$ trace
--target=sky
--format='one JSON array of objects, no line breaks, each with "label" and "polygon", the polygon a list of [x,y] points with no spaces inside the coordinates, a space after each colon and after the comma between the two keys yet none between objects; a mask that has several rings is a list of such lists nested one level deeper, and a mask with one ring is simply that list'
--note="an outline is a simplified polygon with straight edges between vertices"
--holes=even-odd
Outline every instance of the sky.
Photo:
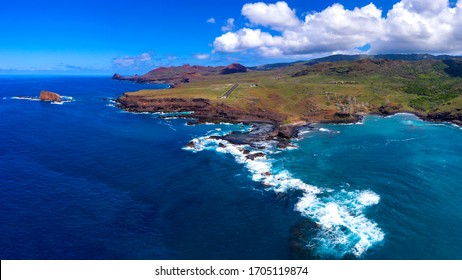
[{"label": "sky", "polygon": [[236,62],[249,66],[285,61],[305,60],[332,54],[421,53],[462,55],[462,0],[339,0],[335,1],[303,0],[270,1],[232,0],[209,1],[199,0],[139,1],[97,0],[64,1],[42,0],[3,1],[0,7],[0,74],[111,74],[116,72],[123,74],[142,74],[156,67],[187,64],[198,65],[225,65]]}]

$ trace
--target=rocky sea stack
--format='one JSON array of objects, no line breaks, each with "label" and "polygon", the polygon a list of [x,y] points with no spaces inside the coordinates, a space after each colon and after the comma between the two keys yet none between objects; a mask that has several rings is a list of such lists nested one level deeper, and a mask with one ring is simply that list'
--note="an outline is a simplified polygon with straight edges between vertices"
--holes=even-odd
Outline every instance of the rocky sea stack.
[{"label": "rocky sea stack", "polygon": [[42,101],[50,101],[61,102],[61,96],[59,94],[52,92],[43,90],[40,93],[40,97],[38,98]]},{"label": "rocky sea stack", "polygon": [[123,78],[120,74],[116,73],[112,76],[112,79],[118,80],[122,80]]}]

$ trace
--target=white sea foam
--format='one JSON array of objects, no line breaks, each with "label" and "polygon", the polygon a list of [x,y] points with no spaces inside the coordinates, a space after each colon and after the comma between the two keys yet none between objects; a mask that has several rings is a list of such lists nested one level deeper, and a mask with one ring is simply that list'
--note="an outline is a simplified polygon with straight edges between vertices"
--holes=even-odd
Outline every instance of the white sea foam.
[{"label": "white sea foam", "polygon": [[11,97],[11,99],[16,100],[23,100],[36,101],[40,101],[40,99],[39,98],[31,97]]},{"label": "white sea foam", "polygon": [[73,97],[69,96],[61,96],[61,101],[55,101],[51,102],[51,104],[58,105],[63,105],[64,103],[68,103],[73,102],[76,100]]},{"label": "white sea foam", "polygon": [[153,112],[150,114],[161,116],[166,116],[166,117],[170,116],[175,117],[182,116],[186,116],[190,115],[194,113],[193,111],[185,111],[183,112]]},{"label": "white sea foam", "polygon": [[375,193],[369,190],[363,191],[348,191],[344,189],[336,192],[332,189],[323,189],[306,183],[299,179],[292,176],[287,170],[277,171],[273,168],[273,160],[267,156],[268,150],[263,157],[257,157],[253,160],[247,157],[252,154],[261,153],[246,145],[235,145],[221,139],[212,139],[208,137],[200,137],[192,140],[193,146],[183,148],[194,152],[205,150],[211,150],[232,155],[238,163],[243,164],[249,172],[252,180],[259,182],[276,192],[283,193],[296,191],[300,193],[300,197],[294,209],[302,214],[301,215],[315,222],[319,227],[317,234],[309,244],[317,254],[326,257],[340,258],[347,254],[352,254],[359,257],[370,248],[384,239],[384,234],[375,222],[369,220],[363,213],[365,208],[376,204],[380,201],[380,197]]},{"label": "white sea foam", "polygon": [[[317,198],[310,195],[302,197],[296,206],[296,210],[314,221],[320,226],[320,230],[311,242],[314,249],[318,254],[336,257],[340,257],[348,253],[352,254],[359,257],[372,246],[384,239],[384,235],[380,228],[373,222],[366,218],[362,211],[365,207],[378,203],[379,199],[378,195],[370,191],[365,191],[360,193],[341,191],[337,196],[326,198]],[[357,195],[356,199],[353,197]]]},{"label": "white sea foam", "polygon": [[451,123],[451,126],[459,129],[462,129],[462,126],[460,125],[456,125],[458,124]]},{"label": "white sea foam", "polygon": [[63,102],[72,102],[76,100],[71,96],[61,96],[62,103]]},{"label": "white sea foam", "polygon": [[178,131],[176,129],[172,124],[168,123],[169,124],[166,124],[171,130],[176,131]]},{"label": "white sea foam", "polygon": [[179,119],[181,118],[176,116],[170,116],[172,117],[167,117],[163,118],[166,120],[174,120]]},{"label": "white sea foam", "polygon": [[337,134],[341,132],[339,131],[332,130],[325,128],[319,128],[320,133],[321,132],[325,132],[333,134]]},{"label": "white sea foam", "polygon": [[293,143],[291,143],[291,144],[283,148],[283,150],[295,150],[299,148],[299,146]]},{"label": "white sea foam", "polygon": [[416,124],[415,121],[411,120],[403,120],[402,123],[406,125],[415,125]]},{"label": "white sea foam", "polygon": [[360,193],[357,199],[362,205],[367,206],[378,204],[380,200],[380,197],[375,193],[371,191],[367,190]]},{"label": "white sea foam", "polygon": [[129,112],[124,110],[120,110],[121,113],[127,113],[141,115],[150,115],[154,113],[148,112]]},{"label": "white sea foam", "polygon": [[302,136],[311,132],[313,130],[306,129],[304,130],[300,130],[298,134],[300,136]]},{"label": "white sea foam", "polygon": [[[61,96],[61,101],[52,101],[51,104],[57,105],[61,105],[64,103],[70,102],[74,102],[75,101],[73,97],[67,96]],[[40,98],[36,97],[12,97],[10,99],[16,100],[20,100],[37,101],[41,101]]]},{"label": "white sea foam", "polygon": [[399,116],[412,116],[417,118],[417,117],[416,115],[411,113],[402,112],[400,113],[396,113],[390,116],[386,116],[388,117]]},{"label": "white sea foam", "polygon": [[416,140],[419,138],[408,138],[404,139],[393,139],[387,140],[386,145],[391,144],[389,143],[402,142],[407,142]]}]

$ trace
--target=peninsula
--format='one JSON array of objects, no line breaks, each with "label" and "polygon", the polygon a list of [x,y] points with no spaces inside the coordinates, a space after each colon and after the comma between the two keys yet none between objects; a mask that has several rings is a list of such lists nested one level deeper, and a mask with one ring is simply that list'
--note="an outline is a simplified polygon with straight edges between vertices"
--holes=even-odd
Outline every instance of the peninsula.
[{"label": "peninsula", "polygon": [[114,74],[114,79],[153,83],[171,83],[171,88],[163,90],[143,90],[136,92],[127,92],[117,99],[120,109],[136,112],[192,112],[188,116],[200,122],[262,123],[273,125],[273,130],[266,136],[278,140],[289,139],[295,135],[297,127],[316,122],[345,123],[356,122],[367,114],[389,115],[401,112],[413,113],[425,120],[450,122],[462,125],[462,57],[417,55],[345,56],[341,55],[323,58],[305,62],[283,63],[247,68],[237,63],[226,67],[182,66],[156,69],[142,76],[123,77],[118,74]]}]

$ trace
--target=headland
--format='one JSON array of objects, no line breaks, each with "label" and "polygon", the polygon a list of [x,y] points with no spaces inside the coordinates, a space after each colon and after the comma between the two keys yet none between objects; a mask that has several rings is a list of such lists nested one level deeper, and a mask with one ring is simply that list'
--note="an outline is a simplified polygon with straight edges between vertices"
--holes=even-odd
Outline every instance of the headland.
[{"label": "headland", "polygon": [[196,119],[197,123],[206,122],[221,123],[265,124],[272,128],[258,134],[258,138],[277,140],[283,146],[288,145],[288,140],[296,136],[299,128],[314,123],[349,123],[358,121],[367,114],[389,115],[404,112],[415,114],[424,120],[462,124],[462,57],[438,57],[427,55],[383,55],[378,58],[353,56],[331,57],[311,61],[269,65],[248,68],[239,64],[233,64],[226,67],[181,66],[156,69],[142,76],[123,77],[115,73],[113,78],[138,82],[155,83],[171,83],[171,88],[163,90],[143,90],[136,92],[128,92],[117,99],[120,108],[134,112],[165,112],[169,113],[192,112],[186,117]]}]

